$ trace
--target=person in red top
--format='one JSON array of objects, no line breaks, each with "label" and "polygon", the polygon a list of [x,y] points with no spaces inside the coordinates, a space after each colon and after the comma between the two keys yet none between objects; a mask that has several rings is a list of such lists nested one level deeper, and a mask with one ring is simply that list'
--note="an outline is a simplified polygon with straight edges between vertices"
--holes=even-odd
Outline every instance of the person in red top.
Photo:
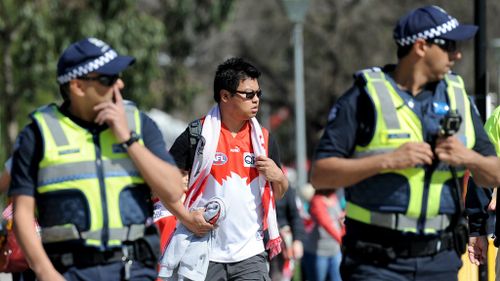
[{"label": "person in red top", "polygon": [[341,279],[339,268],[341,260],[341,254],[340,247],[342,237],[345,233],[343,222],[344,213],[341,207],[340,201],[336,194],[335,190],[316,190],[310,204],[310,214],[315,224],[313,228],[307,237],[304,242],[304,255],[302,261],[302,267],[305,273],[307,280],[324,281],[340,281]]}]

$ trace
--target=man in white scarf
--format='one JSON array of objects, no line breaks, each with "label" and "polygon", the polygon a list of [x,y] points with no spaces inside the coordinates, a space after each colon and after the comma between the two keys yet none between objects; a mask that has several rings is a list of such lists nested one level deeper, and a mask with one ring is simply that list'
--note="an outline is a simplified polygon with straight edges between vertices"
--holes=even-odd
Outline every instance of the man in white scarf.
[{"label": "man in white scarf", "polygon": [[[266,260],[280,252],[280,238],[277,228],[274,198],[281,198],[288,188],[288,182],[280,167],[278,146],[268,131],[260,126],[256,118],[262,93],[258,80],[260,73],[254,66],[240,58],[232,58],[218,66],[214,82],[214,98],[217,103],[202,120],[202,140],[197,144],[196,153],[191,153],[189,129],[179,136],[170,150],[180,169],[190,171],[190,179],[185,206],[190,209],[196,209],[205,205],[207,201],[215,196],[223,199],[226,205],[226,215],[224,220],[217,222],[213,231],[211,231],[212,239],[209,252],[209,265],[205,280],[270,280]],[[199,236],[207,232],[202,224],[198,224],[203,231],[192,225],[184,225]]]}]

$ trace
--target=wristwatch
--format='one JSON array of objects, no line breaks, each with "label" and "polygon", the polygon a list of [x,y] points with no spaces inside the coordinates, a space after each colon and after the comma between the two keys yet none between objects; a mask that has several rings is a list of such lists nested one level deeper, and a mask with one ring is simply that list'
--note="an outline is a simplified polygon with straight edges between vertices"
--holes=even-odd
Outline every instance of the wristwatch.
[{"label": "wristwatch", "polygon": [[140,140],[140,135],[136,133],[136,132],[132,130],[130,133],[130,138],[124,142],[120,143],[120,144],[123,148],[123,149],[127,150],[132,144]]}]

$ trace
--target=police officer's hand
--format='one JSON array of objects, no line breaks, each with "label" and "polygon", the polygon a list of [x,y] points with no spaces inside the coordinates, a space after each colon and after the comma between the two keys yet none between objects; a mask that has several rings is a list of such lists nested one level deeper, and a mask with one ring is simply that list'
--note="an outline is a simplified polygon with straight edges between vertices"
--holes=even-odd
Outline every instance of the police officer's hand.
[{"label": "police officer's hand", "polygon": [[489,204],[488,205],[488,211],[495,211],[496,209],[496,204],[497,192],[497,188],[494,188],[492,196]]},{"label": "police officer's hand", "polygon": [[200,237],[205,235],[209,232],[214,229],[213,225],[205,221],[204,217],[203,216],[204,210],[202,209],[197,209],[199,210],[194,210],[190,212],[188,217],[186,220],[182,221],[182,224],[197,236],[201,236]]},{"label": "police officer's hand", "polygon": [[94,121],[99,125],[106,124],[109,126],[113,133],[117,138],[119,142],[123,142],[129,139],[130,135],[130,131],[128,127],[123,98],[121,94],[119,89],[119,85],[114,85],[113,87],[114,101],[109,101],[103,102],[95,106],[94,109],[98,113]]},{"label": "police officer's hand", "polygon": [[404,169],[414,167],[418,165],[426,164],[431,165],[433,160],[433,155],[432,150],[430,145],[424,142],[407,142],[402,145],[397,149],[391,153],[390,152],[388,162],[385,166],[389,169]]},{"label": "police officer's hand", "polygon": [[472,151],[465,147],[463,143],[455,136],[450,136],[448,137],[439,137],[436,142],[435,152],[439,160],[444,162],[452,166],[464,165],[468,159],[472,158],[471,153]]},{"label": "police officer's hand", "polygon": [[267,181],[274,182],[282,180],[284,175],[282,171],[271,158],[266,157],[268,156],[261,155],[256,157],[255,166],[259,173],[263,175],[266,179]]},{"label": "police officer's hand", "polygon": [[488,242],[486,236],[481,236],[477,237],[470,237],[469,239],[468,248],[469,258],[472,264],[478,265],[483,264],[485,264],[487,259],[486,254],[487,254]]}]

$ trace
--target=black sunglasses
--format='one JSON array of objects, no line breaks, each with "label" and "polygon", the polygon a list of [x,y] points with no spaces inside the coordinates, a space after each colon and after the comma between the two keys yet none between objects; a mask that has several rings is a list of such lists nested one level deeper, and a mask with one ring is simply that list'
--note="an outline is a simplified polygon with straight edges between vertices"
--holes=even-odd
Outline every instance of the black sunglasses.
[{"label": "black sunglasses", "polygon": [[120,77],[120,75],[98,75],[100,76],[92,77],[87,76],[79,77],[76,79],[92,81],[97,81],[102,85],[108,87],[109,87],[115,84],[116,82]]},{"label": "black sunglasses", "polygon": [[435,44],[438,46],[443,50],[450,53],[456,52],[458,50],[458,46],[457,41],[443,39],[439,38],[436,38],[432,40],[429,42]]},{"label": "black sunglasses", "polygon": [[236,90],[235,93],[242,94],[244,94],[246,99],[252,99],[257,95],[258,98],[261,98],[262,94],[262,92],[260,89],[256,91],[240,91]]}]

